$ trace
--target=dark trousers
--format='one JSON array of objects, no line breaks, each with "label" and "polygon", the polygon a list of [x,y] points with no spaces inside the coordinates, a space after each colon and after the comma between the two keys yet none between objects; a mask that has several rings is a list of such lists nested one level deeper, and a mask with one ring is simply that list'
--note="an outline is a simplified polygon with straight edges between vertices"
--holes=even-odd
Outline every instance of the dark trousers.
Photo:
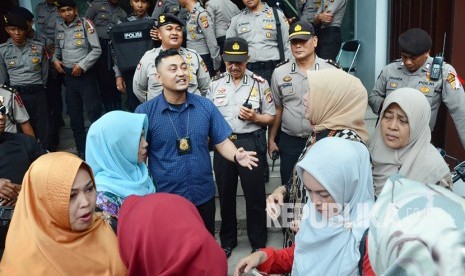
[{"label": "dark trousers", "polygon": [[70,118],[70,122],[77,149],[80,154],[85,154],[86,132],[84,122],[84,106],[87,112],[89,120],[92,123],[100,117],[101,113],[101,102],[98,93],[95,75],[92,69],[83,74],[79,77],[75,77],[71,75],[72,69],[66,68],[65,69],[66,74],[64,78],[66,87],[65,91],[65,95],[68,112]]},{"label": "dark trousers", "polygon": [[[229,161],[224,158],[215,150],[214,157],[214,169],[219,196],[222,220],[220,234],[221,244],[223,248],[228,247],[234,248],[237,244],[236,196],[237,192],[238,177],[239,175],[246,202],[247,232],[250,243],[253,248],[258,248],[265,247],[267,240],[266,215],[265,210],[266,205],[265,200],[266,196],[263,175],[263,164],[260,156],[258,156],[259,160],[258,165],[251,170]],[[256,136],[252,134],[247,135],[239,135],[238,139],[234,141],[235,145],[249,151],[257,151]]]},{"label": "dark trousers", "polygon": [[215,198],[213,198],[208,201],[200,205],[196,206],[197,209],[199,213],[202,218],[206,228],[211,233],[214,238],[215,234],[215,215],[216,209],[215,202]]},{"label": "dark trousers", "polygon": [[54,66],[50,64],[48,77],[47,82],[46,94],[49,110],[49,126],[48,139],[50,144],[50,148],[52,151],[56,149],[59,144],[59,130],[61,126],[64,126],[63,113],[62,87],[63,81],[63,76],[57,72]]},{"label": "dark trousers", "polygon": [[30,122],[35,134],[36,138],[38,138],[45,149],[52,149],[49,140],[49,111],[47,98],[46,93],[44,88],[42,84],[38,85],[16,86],[19,92],[22,100],[30,118]]},{"label": "dark trousers", "polygon": [[317,54],[319,58],[326,59],[330,59],[335,60],[339,52],[342,42],[340,27],[327,27],[320,30],[320,34],[318,38],[318,45],[316,49]]},{"label": "dark trousers", "polygon": [[280,138],[278,143],[280,159],[280,172],[282,185],[286,184],[292,176],[293,170],[296,163],[306,144],[307,138],[302,138],[289,135],[281,131]]},{"label": "dark trousers", "polygon": [[[99,91],[102,103],[106,112],[117,110],[121,110],[121,93],[117,90],[114,72],[112,68],[113,64],[109,63],[109,57],[108,44],[108,40],[101,39],[100,42],[102,50],[102,53],[95,65]],[[131,84],[132,87],[132,81]]]},{"label": "dark trousers", "polygon": [[[205,64],[209,72],[210,77],[213,77],[215,74],[214,66],[213,65],[213,61],[210,55],[209,54],[207,55],[201,55],[201,57]],[[202,67],[201,69],[203,69]]]},{"label": "dark trousers", "polygon": [[137,97],[134,93],[133,88],[133,79],[135,71],[131,70],[130,71],[124,72],[122,74],[122,78],[123,76],[126,85],[127,103],[128,110],[133,113],[139,104],[140,106],[140,102]]},{"label": "dark trousers", "polygon": [[[218,46],[220,47],[220,53],[222,56],[224,49],[224,42],[226,38],[225,36],[221,36],[223,37],[218,37],[216,38]],[[221,60],[221,63],[220,72],[225,72],[226,70],[225,64],[223,60]]]}]

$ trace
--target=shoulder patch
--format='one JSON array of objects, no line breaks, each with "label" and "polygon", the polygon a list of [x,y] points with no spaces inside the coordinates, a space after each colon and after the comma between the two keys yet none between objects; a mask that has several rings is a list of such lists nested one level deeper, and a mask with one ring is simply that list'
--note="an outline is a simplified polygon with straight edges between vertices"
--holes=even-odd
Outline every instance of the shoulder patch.
[{"label": "shoulder patch", "polygon": [[331,59],[326,59],[325,62],[339,69],[342,67],[337,63]]},{"label": "shoulder patch", "polygon": [[220,80],[220,79],[225,77],[226,75],[224,73],[220,73],[222,74],[217,75],[212,78],[212,82],[215,81]]},{"label": "shoulder patch", "polygon": [[85,22],[87,26],[86,25],[87,31],[89,34],[93,34],[95,32],[94,27],[92,23],[89,19],[85,18]]},{"label": "shoulder patch", "polygon": [[284,61],[277,64],[276,67],[277,68],[289,62],[291,60],[288,59]]},{"label": "shoulder patch", "polygon": [[262,84],[266,82],[266,80],[262,77],[254,73],[253,73],[251,77],[260,83],[262,83]]}]

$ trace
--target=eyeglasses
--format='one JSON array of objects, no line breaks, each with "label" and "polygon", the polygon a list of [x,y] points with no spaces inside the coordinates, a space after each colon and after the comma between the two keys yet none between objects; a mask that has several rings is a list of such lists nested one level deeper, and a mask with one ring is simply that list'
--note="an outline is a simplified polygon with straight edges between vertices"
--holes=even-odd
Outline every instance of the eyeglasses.
[{"label": "eyeglasses", "polygon": [[8,110],[6,106],[5,105],[1,105],[0,108],[0,112],[3,117],[5,115],[8,114]]}]

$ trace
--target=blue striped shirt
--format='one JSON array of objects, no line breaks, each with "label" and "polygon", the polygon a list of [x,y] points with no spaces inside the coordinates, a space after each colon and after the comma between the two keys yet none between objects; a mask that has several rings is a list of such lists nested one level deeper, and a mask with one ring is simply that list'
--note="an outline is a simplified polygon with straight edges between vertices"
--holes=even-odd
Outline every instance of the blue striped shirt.
[{"label": "blue striped shirt", "polygon": [[[149,169],[157,186],[157,191],[181,195],[197,206],[202,204],[211,199],[215,196],[215,188],[213,178],[211,160],[208,148],[208,137],[213,145],[221,144],[233,132],[219,111],[210,100],[191,93],[187,93],[186,103],[178,109],[169,105],[162,94],[147,102],[137,107],[136,112],[147,114],[149,121],[149,125],[147,135],[149,163]],[[177,139],[188,136],[191,141],[192,153],[178,156]]]}]

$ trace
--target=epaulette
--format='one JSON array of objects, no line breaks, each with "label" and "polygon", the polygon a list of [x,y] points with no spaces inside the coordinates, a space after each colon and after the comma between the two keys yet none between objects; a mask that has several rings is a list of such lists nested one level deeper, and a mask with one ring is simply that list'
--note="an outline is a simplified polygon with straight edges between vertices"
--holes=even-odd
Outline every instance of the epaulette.
[{"label": "epaulette", "polygon": [[226,74],[222,73],[218,75],[215,75],[212,79],[212,81],[216,81],[221,79],[222,78],[226,76]]},{"label": "epaulette", "polygon": [[277,68],[289,62],[289,59],[286,60],[277,64],[275,68]]},{"label": "epaulette", "polygon": [[331,59],[326,59],[325,62],[339,69],[342,67],[336,62]]},{"label": "epaulette", "polygon": [[8,85],[10,84],[4,84],[0,87],[7,90],[11,92],[12,93],[16,94],[17,92],[16,88],[13,88],[15,87]]},{"label": "epaulette", "polygon": [[254,73],[253,73],[251,77],[260,83],[262,83],[262,84],[266,82],[266,80],[262,77]]}]

